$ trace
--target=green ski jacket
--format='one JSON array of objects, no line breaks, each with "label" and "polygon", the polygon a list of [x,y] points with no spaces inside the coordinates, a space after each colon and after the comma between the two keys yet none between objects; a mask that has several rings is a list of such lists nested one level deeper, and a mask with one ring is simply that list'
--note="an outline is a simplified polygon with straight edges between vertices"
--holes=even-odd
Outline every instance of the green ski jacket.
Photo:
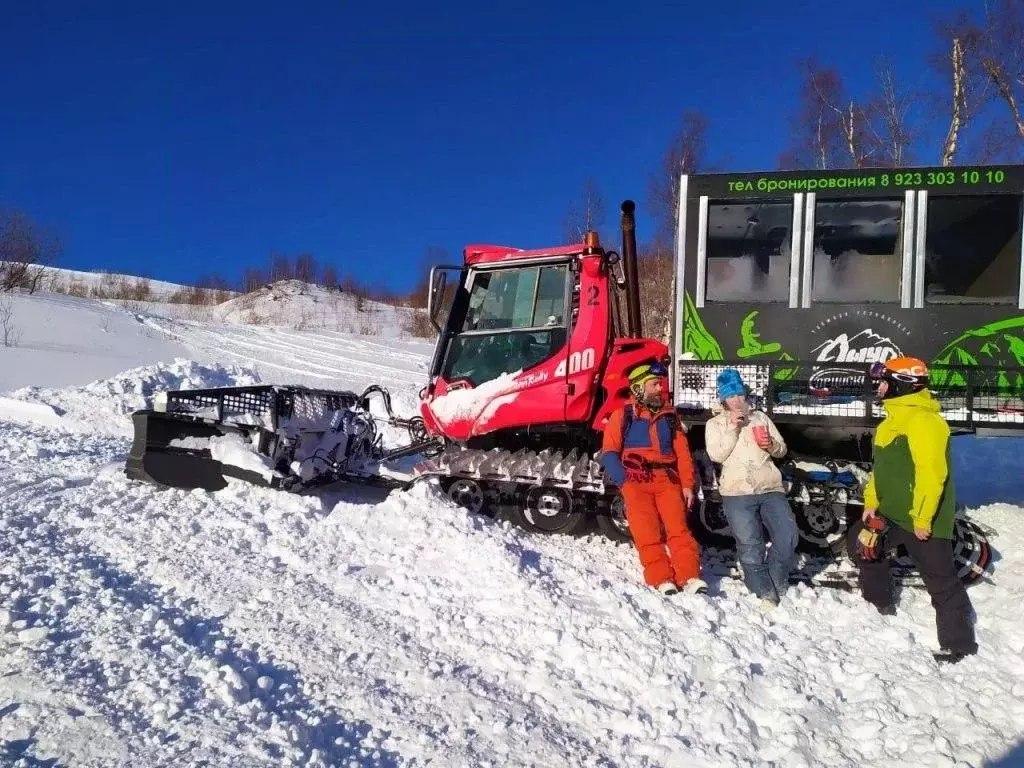
[{"label": "green ski jacket", "polygon": [[940,413],[940,406],[926,388],[919,392],[883,401],[883,408],[887,415],[877,428],[874,440],[874,461],[873,470],[864,494],[865,507],[878,509],[879,514],[912,533],[915,527],[927,530],[936,538],[952,539],[956,502],[955,487],[951,473],[950,450],[950,428]]}]

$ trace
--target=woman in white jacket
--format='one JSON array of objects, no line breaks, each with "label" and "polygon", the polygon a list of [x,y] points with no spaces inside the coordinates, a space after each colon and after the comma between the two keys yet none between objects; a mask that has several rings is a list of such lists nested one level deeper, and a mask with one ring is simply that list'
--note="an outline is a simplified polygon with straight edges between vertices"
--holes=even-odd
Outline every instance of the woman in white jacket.
[{"label": "woman in white jacket", "polygon": [[[781,473],[771,459],[784,457],[788,448],[773,422],[764,412],[750,408],[745,384],[736,369],[725,369],[718,375],[715,414],[706,424],[705,439],[708,457],[722,466],[719,486],[724,512],[736,542],[737,555],[747,588],[765,602],[777,605],[788,587],[788,578],[794,562],[798,533],[794,517],[785,493]],[[770,536],[771,548],[766,547],[762,524]]]}]

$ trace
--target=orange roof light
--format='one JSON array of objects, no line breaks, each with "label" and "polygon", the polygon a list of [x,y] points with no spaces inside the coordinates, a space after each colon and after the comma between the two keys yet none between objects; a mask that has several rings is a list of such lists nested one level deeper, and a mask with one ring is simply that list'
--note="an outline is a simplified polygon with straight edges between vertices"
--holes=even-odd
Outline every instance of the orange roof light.
[{"label": "orange roof light", "polygon": [[587,249],[595,250],[600,248],[598,233],[593,231],[588,231],[585,235],[585,245]]}]

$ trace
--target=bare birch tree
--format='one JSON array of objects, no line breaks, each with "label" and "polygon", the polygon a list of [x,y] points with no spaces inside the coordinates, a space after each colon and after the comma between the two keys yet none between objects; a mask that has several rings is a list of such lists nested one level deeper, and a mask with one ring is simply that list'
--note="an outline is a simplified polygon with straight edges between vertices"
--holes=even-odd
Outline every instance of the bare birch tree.
[{"label": "bare birch tree", "polygon": [[864,167],[876,152],[867,112],[848,96],[842,78],[836,70],[821,67],[813,58],[801,63],[803,78],[799,108],[794,119],[793,141],[790,146],[780,157],[780,165],[784,168],[825,170],[840,167]]},{"label": "bare birch tree", "polygon": [[878,92],[868,107],[869,120],[868,125],[877,148],[877,155],[871,164],[897,168],[911,163],[911,148],[916,137],[911,121],[911,113],[916,95],[903,88],[897,77],[894,65],[891,60],[883,58],[876,63],[876,77]]},{"label": "bare birch tree", "polygon": [[1024,100],[1024,3],[1019,0],[989,0],[985,5],[984,21],[973,30],[977,40],[977,54],[978,64],[988,87],[988,97],[1002,104],[1008,114],[1012,130],[1019,142],[1024,142],[1024,116],[1021,111]]},{"label": "bare birch tree", "polygon": [[0,341],[4,347],[14,347],[18,345],[20,338],[20,332],[14,322],[14,307],[13,298],[7,294],[0,294]]},{"label": "bare birch tree", "polygon": [[599,231],[606,221],[605,200],[596,181],[592,177],[588,177],[583,183],[579,197],[570,203],[567,209],[564,224],[564,235],[566,243],[578,243],[583,241],[587,231]]},{"label": "bare birch tree", "polygon": [[967,107],[967,79],[963,39],[957,36],[952,39],[949,68],[951,93],[950,108],[950,124],[943,147],[941,162],[942,166],[949,166],[953,164],[959,145],[961,133],[969,118]]},{"label": "bare birch tree", "polygon": [[663,243],[671,243],[674,238],[680,191],[679,187],[680,175],[706,170],[708,121],[702,113],[690,110],[683,113],[678,130],[671,138],[663,157],[658,171],[651,180],[648,197],[651,207],[652,217],[657,224],[657,239]]},{"label": "bare birch tree", "polygon": [[21,213],[14,211],[0,212],[0,293],[22,290],[33,293],[41,286],[45,273],[45,267],[53,265],[61,254],[61,245],[54,235]]}]

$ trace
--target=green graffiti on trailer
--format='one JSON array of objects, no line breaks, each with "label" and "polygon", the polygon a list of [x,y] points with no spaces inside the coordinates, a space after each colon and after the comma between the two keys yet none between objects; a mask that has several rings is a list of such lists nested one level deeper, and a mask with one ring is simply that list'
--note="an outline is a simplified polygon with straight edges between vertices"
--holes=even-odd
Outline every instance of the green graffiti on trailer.
[{"label": "green graffiti on trailer", "polygon": [[772,342],[765,344],[760,342],[760,334],[754,331],[755,318],[759,313],[755,309],[745,317],[741,325],[741,335],[742,347],[737,350],[737,355],[741,358],[772,354],[780,351],[783,346],[777,342]]},{"label": "green graffiti on trailer", "polygon": [[684,291],[684,324],[683,351],[691,353],[701,360],[724,360],[720,344],[703,324],[698,311],[689,293]]},{"label": "green graffiti on trailer", "polygon": [[[781,343],[775,342],[761,343],[760,338],[760,333],[755,332],[755,321],[759,311],[753,310],[745,317],[741,325],[741,339],[742,345],[737,351],[737,356],[741,358],[759,357],[773,355],[778,355],[778,360],[791,361],[795,359],[783,350]],[[797,372],[797,368],[780,368],[775,371],[775,380],[787,380],[793,378]]]},{"label": "green graffiti on trailer", "polygon": [[[997,386],[1000,390],[1024,393],[1024,375],[1020,369],[1024,367],[1024,315],[996,322],[977,328],[968,330],[941,350],[932,360],[932,364],[964,366],[990,366],[998,369],[995,373],[995,379],[979,383]],[[932,376],[933,383],[938,386],[962,386],[966,383],[960,373],[935,370]]]}]

